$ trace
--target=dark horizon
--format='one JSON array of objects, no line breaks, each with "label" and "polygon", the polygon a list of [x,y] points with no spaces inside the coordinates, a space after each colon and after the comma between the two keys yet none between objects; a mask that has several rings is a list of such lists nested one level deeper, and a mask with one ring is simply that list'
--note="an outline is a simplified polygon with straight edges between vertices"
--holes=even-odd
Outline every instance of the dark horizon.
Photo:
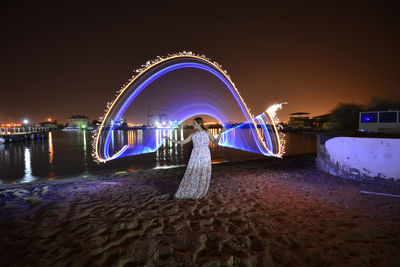
[{"label": "dark horizon", "polygon": [[221,64],[231,77],[254,114],[258,114],[274,103],[288,102],[279,113],[281,120],[287,120],[289,113],[302,111],[309,112],[314,116],[328,113],[340,102],[366,103],[372,96],[395,98],[400,96],[399,38],[400,32],[399,4],[394,1],[352,1],[285,3],[264,3],[260,5],[226,5],[218,3],[198,5],[194,3],[176,4],[116,4],[55,2],[27,3],[7,1],[3,4],[1,21],[2,43],[1,85],[2,103],[0,110],[0,122],[21,121],[26,118],[38,122],[51,118],[63,123],[71,114],[85,114],[92,120],[102,116],[107,103],[134,71],[148,60],[185,50],[204,55]]}]

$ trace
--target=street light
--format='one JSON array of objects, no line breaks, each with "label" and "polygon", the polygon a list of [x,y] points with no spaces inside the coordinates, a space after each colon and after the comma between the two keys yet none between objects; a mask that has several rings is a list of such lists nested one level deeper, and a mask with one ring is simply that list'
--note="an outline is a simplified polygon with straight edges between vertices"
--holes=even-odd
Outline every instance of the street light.
[{"label": "street light", "polygon": [[29,120],[25,119],[24,118],[23,122],[26,126],[29,122]]}]

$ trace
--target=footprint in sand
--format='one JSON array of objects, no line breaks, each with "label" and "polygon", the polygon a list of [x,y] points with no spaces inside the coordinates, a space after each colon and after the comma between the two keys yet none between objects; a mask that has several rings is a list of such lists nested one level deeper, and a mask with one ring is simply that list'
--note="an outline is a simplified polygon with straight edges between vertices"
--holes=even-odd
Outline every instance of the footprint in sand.
[{"label": "footprint in sand", "polygon": [[249,233],[250,230],[252,225],[249,225],[248,221],[247,221],[242,217],[238,216],[234,216],[228,219],[228,225],[229,229],[228,232],[234,234],[240,233],[245,234]]},{"label": "footprint in sand", "polygon": [[225,213],[225,209],[224,207],[220,207],[216,209],[214,209],[210,210],[214,213],[214,216],[218,216]]},{"label": "footprint in sand", "polygon": [[260,237],[263,237],[261,238],[265,239],[271,236],[270,230],[269,232],[266,228],[262,227],[259,227],[256,229]]},{"label": "footprint in sand", "polygon": [[227,207],[225,210],[226,213],[230,215],[235,214],[233,213],[237,213],[238,209],[239,208],[233,207]]},{"label": "footprint in sand", "polygon": [[169,216],[175,215],[180,211],[178,207],[174,207],[170,208],[164,208],[162,212],[164,215]]},{"label": "footprint in sand", "polygon": [[245,218],[244,218],[240,216],[233,216],[227,220],[229,221],[229,222],[236,226],[240,227],[244,225],[245,225],[245,220],[246,222]]},{"label": "footprint in sand", "polygon": [[186,224],[191,230],[192,231],[196,232],[201,230],[200,224],[196,221],[187,220],[186,223]]},{"label": "footprint in sand", "polygon": [[236,253],[235,245],[233,241],[231,240],[223,240],[221,244],[221,251],[222,251],[226,254],[235,255]]},{"label": "footprint in sand", "polygon": [[217,218],[215,218],[212,224],[212,230],[215,231],[220,232],[224,232],[222,233],[228,232],[229,229],[225,222],[224,222],[221,220]]},{"label": "footprint in sand", "polygon": [[280,248],[289,249],[287,248],[293,249],[298,248],[300,247],[299,243],[295,240],[291,238],[284,236],[276,236],[269,239],[274,245]]},{"label": "footprint in sand", "polygon": [[266,247],[266,241],[263,239],[256,235],[251,235],[247,238],[249,238],[250,244],[250,249],[256,251],[263,251]]},{"label": "footprint in sand", "polygon": [[209,215],[210,207],[208,206],[203,206],[203,207],[199,209],[199,215],[202,216],[207,216]]},{"label": "footprint in sand", "polygon": [[195,255],[196,259],[201,258],[207,258],[210,256],[220,256],[220,240],[217,239],[219,238],[210,238],[212,237],[205,234],[202,234],[199,238],[199,245]]},{"label": "footprint in sand", "polygon": [[281,210],[274,210],[267,213],[272,217],[280,217],[287,216],[287,213],[285,211]]},{"label": "footprint in sand", "polygon": [[339,220],[334,221],[332,222],[335,226],[342,227],[352,227],[350,228],[356,227],[359,225],[357,224],[352,222]]},{"label": "footprint in sand", "polygon": [[176,250],[184,252],[189,249],[194,247],[197,245],[197,241],[195,241],[189,238],[185,237],[181,235],[179,235],[172,239],[172,246],[174,250]]},{"label": "footprint in sand", "polygon": [[209,226],[214,222],[214,218],[208,218],[210,219],[205,219],[201,220],[200,225],[203,226]]},{"label": "footprint in sand", "polygon": [[290,265],[291,262],[293,262],[293,258],[291,253],[289,251],[281,250],[276,250],[272,252],[272,256],[274,263],[279,265],[282,266],[286,266]]}]

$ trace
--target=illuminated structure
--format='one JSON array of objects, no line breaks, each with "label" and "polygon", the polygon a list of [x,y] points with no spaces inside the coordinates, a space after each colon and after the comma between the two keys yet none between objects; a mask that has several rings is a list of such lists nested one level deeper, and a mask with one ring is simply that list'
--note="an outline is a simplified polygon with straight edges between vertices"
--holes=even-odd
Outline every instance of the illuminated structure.
[{"label": "illuminated structure", "polygon": [[400,132],[400,112],[395,110],[396,111],[380,111],[360,112],[359,123],[359,131],[384,132]]},{"label": "illuminated structure", "polygon": [[56,121],[50,122],[52,121],[47,121],[43,122],[37,123],[37,126],[44,127],[46,127],[50,129],[55,129],[59,126],[58,125]]},{"label": "illuminated structure", "polygon": [[21,127],[22,125],[22,123],[16,123],[10,122],[12,123],[2,123],[1,122],[0,127],[5,128],[17,127]]},{"label": "illuminated structure", "polygon": [[70,117],[68,121],[68,126],[71,127],[81,129],[85,129],[90,125],[90,121],[88,117],[84,115],[74,115]]},{"label": "illuminated structure", "polygon": [[155,128],[159,125],[166,124],[167,122],[167,116],[164,114],[157,114],[159,115],[154,115],[148,116],[148,123],[149,127]]},{"label": "illuminated structure", "polygon": [[318,115],[320,116],[314,116],[312,119],[313,125],[317,131],[324,130],[329,130],[332,126],[332,121],[331,123],[332,118],[332,114],[328,113],[329,114]]},{"label": "illuminated structure", "polygon": [[[114,147],[115,127],[111,121],[118,121],[128,108],[140,94],[156,80],[171,72],[184,69],[194,69],[204,71],[216,78],[222,84],[232,100],[228,104],[226,99],[220,99],[212,90],[207,92],[195,91],[189,88],[179,91],[173,91],[159,102],[167,105],[174,106],[174,110],[167,115],[173,124],[168,129],[173,129],[184,121],[194,116],[205,115],[211,116],[224,125],[228,122],[231,114],[231,109],[236,108],[242,113],[245,122],[235,127],[226,130],[221,138],[220,145],[262,154],[268,156],[281,156],[283,152],[281,146],[281,141],[275,126],[275,112],[281,105],[275,105],[270,109],[257,116],[252,115],[231,79],[218,63],[212,62],[204,56],[197,56],[190,52],[184,52],[174,55],[170,55],[165,58],[160,57],[153,61],[148,61],[142,68],[137,70],[139,74],[135,76],[117,92],[116,98],[108,104],[105,115],[101,118],[102,122],[98,130],[94,132],[93,145],[93,157],[99,162],[104,162],[121,157],[153,152],[157,150],[162,144],[162,135],[168,135],[172,130],[148,130],[140,132],[140,141],[118,147]],[[191,100],[180,103],[176,104],[182,99]],[[157,100],[163,97],[157,94]]]},{"label": "illuminated structure", "polygon": [[289,114],[290,116],[288,124],[290,128],[294,129],[298,129],[311,128],[313,125],[313,119],[312,121],[309,117],[310,113],[304,112],[295,112],[297,113],[293,113]]},{"label": "illuminated structure", "polygon": [[110,126],[117,128],[125,127],[127,126],[127,122],[125,118],[123,117],[119,117],[121,118],[116,119],[112,117],[108,117],[110,118],[107,118],[107,122],[106,123],[110,124]]}]

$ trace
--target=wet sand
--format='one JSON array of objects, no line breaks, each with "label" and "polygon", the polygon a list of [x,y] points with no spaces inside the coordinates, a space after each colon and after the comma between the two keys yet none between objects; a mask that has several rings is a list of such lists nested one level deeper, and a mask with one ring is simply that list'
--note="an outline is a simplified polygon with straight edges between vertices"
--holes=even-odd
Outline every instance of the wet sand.
[{"label": "wet sand", "polygon": [[199,200],[176,200],[172,197],[186,168],[152,170],[129,173],[17,185],[0,185],[0,266],[333,266],[400,266],[400,198],[374,195],[360,194],[360,190],[400,194],[400,182],[379,180],[368,182],[358,182],[337,177],[318,171],[314,162],[315,154],[277,159],[270,159],[213,165],[211,185],[207,196]]}]

